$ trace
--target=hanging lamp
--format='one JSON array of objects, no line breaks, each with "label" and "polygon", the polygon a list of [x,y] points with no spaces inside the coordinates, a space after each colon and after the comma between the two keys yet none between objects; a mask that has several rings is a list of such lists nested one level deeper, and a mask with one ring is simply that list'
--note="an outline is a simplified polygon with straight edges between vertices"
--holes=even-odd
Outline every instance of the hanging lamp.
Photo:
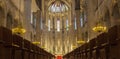
[{"label": "hanging lamp", "polygon": [[95,32],[106,32],[107,31],[107,27],[103,25],[101,24],[103,23],[98,22],[100,23],[97,23],[95,27],[94,26],[92,30]]},{"label": "hanging lamp", "polygon": [[33,44],[38,45],[41,43],[38,41],[35,42],[32,42]]},{"label": "hanging lamp", "polygon": [[83,40],[78,40],[77,43],[80,44],[84,44],[86,42]]},{"label": "hanging lamp", "polygon": [[12,29],[12,33],[15,34],[20,34],[21,35],[25,33],[27,31],[25,29],[20,26],[17,27]]}]

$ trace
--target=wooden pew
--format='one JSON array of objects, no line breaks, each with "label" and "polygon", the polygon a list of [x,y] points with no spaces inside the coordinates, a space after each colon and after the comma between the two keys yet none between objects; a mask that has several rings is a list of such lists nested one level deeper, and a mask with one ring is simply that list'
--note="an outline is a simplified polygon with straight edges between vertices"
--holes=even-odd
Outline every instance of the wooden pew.
[{"label": "wooden pew", "polygon": [[35,53],[34,50],[34,44],[31,43],[30,46],[30,59],[34,59],[35,54],[34,56]]},{"label": "wooden pew", "polygon": [[89,59],[90,57],[90,43],[87,43],[86,46],[86,59]]},{"label": "wooden pew", "polygon": [[80,48],[78,48],[78,59],[80,59],[81,55],[80,57]]},{"label": "wooden pew", "polygon": [[109,59],[109,50],[110,46],[109,48],[108,34],[107,33],[103,33],[98,36],[97,37],[97,41],[96,39],[98,47],[99,49],[98,48],[99,52],[98,50],[99,54],[98,52],[98,58],[103,59]]},{"label": "wooden pew", "polygon": [[24,58],[23,45],[23,38],[19,36],[14,34],[13,37],[13,44],[12,42],[13,50],[12,49],[13,54],[11,55],[15,56],[12,58],[17,59],[23,59]]},{"label": "wooden pew", "polygon": [[76,59],[80,58],[78,56],[79,53],[77,52],[79,52],[78,49],[78,48],[73,52],[75,52],[74,57]]},{"label": "wooden pew", "polygon": [[120,37],[120,25],[118,25],[111,27],[108,31],[108,38],[109,36],[108,40],[109,38],[109,43],[112,44],[116,43],[116,39],[117,41]]},{"label": "wooden pew", "polygon": [[39,49],[39,54],[40,52],[39,57],[39,59],[43,59],[43,56],[42,49]]},{"label": "wooden pew", "polygon": [[4,42],[0,41],[0,57],[1,59],[5,59],[4,54],[4,48],[3,43]]},{"label": "wooden pew", "polygon": [[24,59],[30,59],[30,46],[31,42],[25,39],[24,40],[24,46],[23,44],[24,48],[23,46],[24,55]]},{"label": "wooden pew", "polygon": [[118,52],[119,50],[118,51],[119,47],[118,48],[119,44],[118,46],[119,43],[118,42],[120,38],[120,25],[118,25],[111,27],[108,31],[108,37],[110,45],[110,55],[109,59],[120,59],[120,53]]},{"label": "wooden pew", "polygon": [[117,44],[119,56],[118,58],[120,59],[120,39],[117,41],[118,45]]},{"label": "wooden pew", "polygon": [[87,59],[87,42],[86,44],[85,42],[83,50],[84,49],[83,51],[84,53],[84,59]]},{"label": "wooden pew", "polygon": [[90,41],[90,56],[91,54],[90,59],[98,59],[98,56],[97,58],[98,55],[97,56],[98,53],[96,42],[96,38],[95,38],[91,40]]},{"label": "wooden pew", "polygon": [[[90,42],[79,47],[80,48],[79,51],[80,52],[79,55],[80,58],[79,59],[120,59],[120,25],[117,25],[113,27],[108,30],[108,33],[103,33],[98,36],[96,36],[98,37],[91,40],[90,41]],[[71,54],[75,51],[73,51],[69,53],[64,56],[64,58],[68,59],[73,59],[75,58],[71,58],[73,55]],[[85,48],[86,50],[85,54],[84,53],[84,52]],[[87,55],[86,56],[86,58],[84,58],[85,56],[83,55]],[[86,48],[83,47],[86,46]],[[69,57],[67,56],[70,56],[70,58]]]},{"label": "wooden pew", "polygon": [[39,51],[40,48],[39,47],[35,45],[35,59],[38,59]]},{"label": "wooden pew", "polygon": [[[0,59],[12,59],[12,46],[11,48],[12,42],[12,34],[11,30],[8,29],[3,27],[0,27]],[[7,57],[6,58],[6,56],[7,56]]]},{"label": "wooden pew", "polygon": [[82,58],[81,57],[80,46],[78,49],[78,59]]},{"label": "wooden pew", "polygon": [[82,53],[82,59],[86,59],[86,51],[85,47],[86,49],[86,44],[83,44],[81,47],[82,52],[81,50]]},{"label": "wooden pew", "polygon": [[80,48],[81,52],[81,59],[84,59],[84,54],[83,49],[84,51],[83,46],[85,45],[82,45],[80,46],[81,50]]}]

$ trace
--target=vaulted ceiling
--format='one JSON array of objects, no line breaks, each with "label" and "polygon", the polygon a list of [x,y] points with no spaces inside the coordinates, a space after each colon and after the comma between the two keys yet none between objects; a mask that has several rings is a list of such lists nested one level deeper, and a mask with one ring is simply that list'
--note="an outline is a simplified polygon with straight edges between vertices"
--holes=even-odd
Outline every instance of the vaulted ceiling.
[{"label": "vaulted ceiling", "polygon": [[[80,10],[80,0],[75,0],[75,10]],[[42,0],[36,0],[37,5],[38,5],[40,10],[42,10]],[[68,0],[70,1],[72,0]]]},{"label": "vaulted ceiling", "polygon": [[42,0],[36,0],[36,2],[40,10],[42,10]]}]

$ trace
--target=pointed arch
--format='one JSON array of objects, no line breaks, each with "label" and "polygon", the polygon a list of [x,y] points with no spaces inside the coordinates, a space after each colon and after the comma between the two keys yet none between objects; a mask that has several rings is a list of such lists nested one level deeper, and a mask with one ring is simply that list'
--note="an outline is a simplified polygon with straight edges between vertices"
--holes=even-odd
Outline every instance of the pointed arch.
[{"label": "pointed arch", "polygon": [[112,13],[112,17],[113,15],[114,19],[120,19],[120,14],[119,10],[118,3],[116,3],[113,8]]},{"label": "pointed arch", "polygon": [[6,14],[6,6],[5,1],[0,0],[0,19],[1,17],[0,22],[0,26],[5,26],[5,22]]},{"label": "pointed arch", "polygon": [[112,26],[111,25],[110,13],[109,9],[106,9],[104,17],[103,21],[104,19],[105,24],[108,28]]},{"label": "pointed arch", "polygon": [[8,12],[7,14],[6,23],[6,27],[10,29],[12,29],[13,19],[13,15],[12,17],[11,12]]},{"label": "pointed arch", "polygon": [[113,6],[111,16],[112,16],[112,20],[111,20],[113,27],[115,25],[119,25],[120,23],[120,14],[119,10],[118,3],[117,3]]},{"label": "pointed arch", "polygon": [[[60,0],[63,2],[67,5],[70,10],[72,9],[70,8],[71,6],[67,1],[63,0]],[[55,0],[52,0],[48,2],[47,6],[49,7]]]}]

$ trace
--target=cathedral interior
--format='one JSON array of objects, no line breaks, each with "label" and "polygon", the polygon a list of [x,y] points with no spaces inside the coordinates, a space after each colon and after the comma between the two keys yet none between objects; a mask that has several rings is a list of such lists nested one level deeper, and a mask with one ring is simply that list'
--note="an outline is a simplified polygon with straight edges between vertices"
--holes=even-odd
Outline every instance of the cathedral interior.
[{"label": "cathedral interior", "polygon": [[0,59],[120,59],[120,0],[0,0]]}]

